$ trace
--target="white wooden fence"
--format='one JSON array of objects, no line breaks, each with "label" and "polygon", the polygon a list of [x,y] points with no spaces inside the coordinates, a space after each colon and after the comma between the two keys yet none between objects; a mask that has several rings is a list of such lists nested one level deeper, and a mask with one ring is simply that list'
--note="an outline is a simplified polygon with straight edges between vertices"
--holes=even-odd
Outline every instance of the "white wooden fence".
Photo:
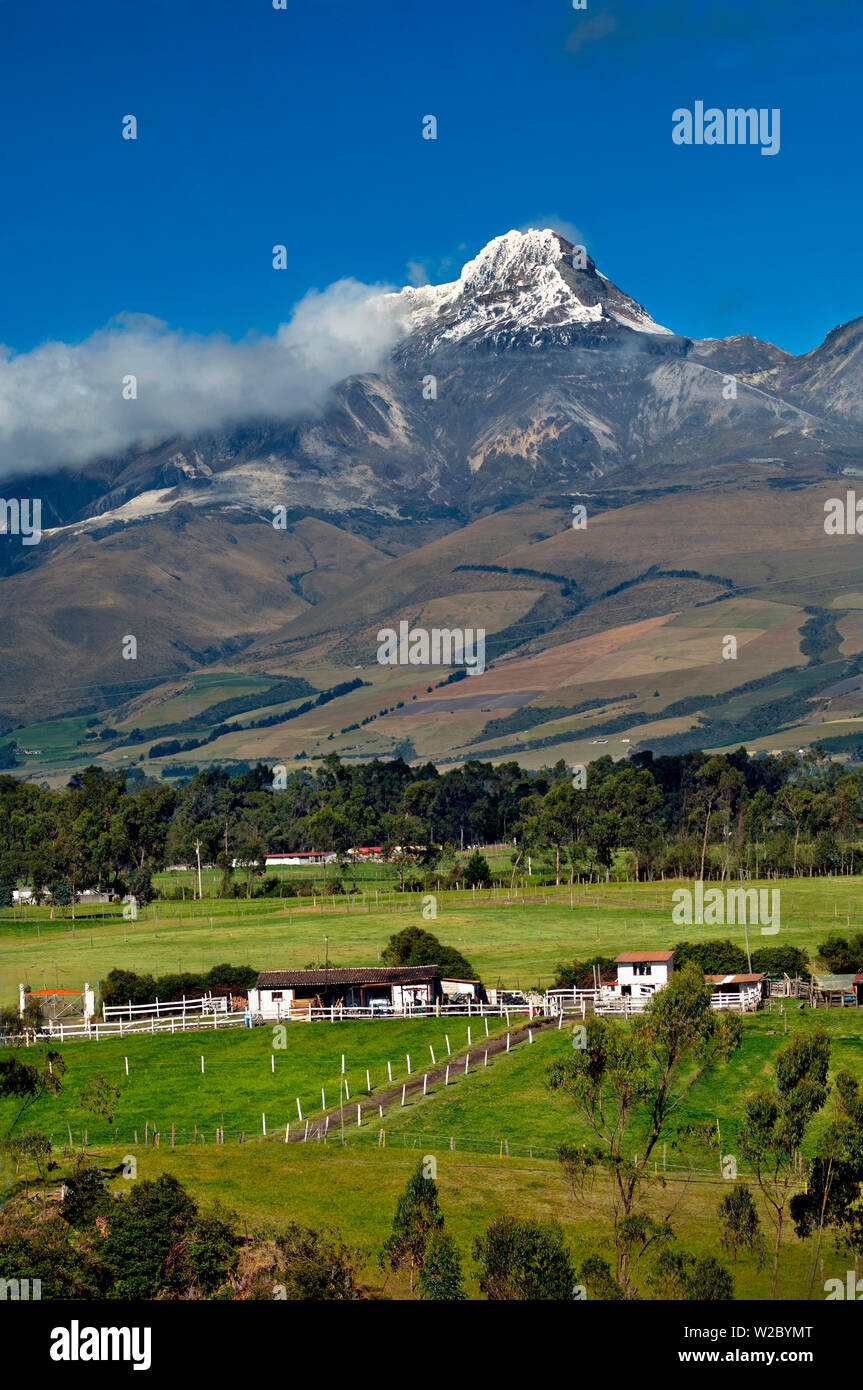
[{"label": "white wooden fence", "polygon": [[485,1003],[473,1003],[454,1005],[406,1005],[401,1007],[389,1006],[384,1010],[367,1006],[329,1006],[306,1009],[302,1007],[306,1001],[288,1001],[287,1009],[280,1009],[277,1013],[253,1014],[253,1018],[259,1018],[268,1023],[308,1021],[325,1021],[378,1020],[397,1019],[401,1020],[460,1017],[474,1018],[497,1017],[509,1019],[513,1017],[539,1018],[547,1012],[534,1003],[493,1005]]},{"label": "white wooden fence", "polygon": [[184,995],[181,1000],[161,1001],[157,998],[154,1002],[134,1005],[130,1001],[125,1005],[103,1005],[103,1018],[105,1022],[122,1019],[132,1022],[135,1018],[149,1017],[153,1015],[158,1019],[163,1016],[227,1012],[228,1001],[226,997],[207,995],[196,998],[187,999]]},{"label": "white wooden fence", "polygon": [[[597,1015],[614,1015],[626,1017],[632,1014],[642,1013],[653,996],[623,996],[606,989],[599,990],[589,989],[554,990],[547,995],[549,1012],[562,1015],[575,1014],[584,1017],[589,1006]],[[758,985],[736,991],[715,991],[710,998],[711,1007],[718,1011],[731,1010],[743,1012],[754,1012],[761,1003],[761,991]]]},{"label": "white wooden fence", "polygon": [[710,1000],[712,1009],[721,1011],[728,1010],[746,1012],[754,1012],[760,1006],[762,999],[760,988],[756,986],[749,989],[742,989],[738,992],[734,991],[718,991],[712,994]]},{"label": "white wooden fence", "polygon": [[653,995],[635,996],[612,995],[614,996],[605,996],[594,1005],[594,1012],[598,1015],[618,1015],[624,1017],[644,1012]]},{"label": "white wooden fence", "polygon": [[96,1041],[117,1037],[121,1038],[143,1034],[170,1033],[170,1034],[243,1025],[246,1021],[246,1012],[232,1013],[213,1012],[209,1014],[161,1019],[139,1020],[128,1023],[121,1020],[115,1023],[95,1020],[87,1024],[77,1024],[73,1025],[50,1021],[46,1027],[36,1033],[29,1033],[0,1039],[0,1043],[11,1045],[22,1042],[27,1046],[32,1042],[58,1041],[62,1043],[67,1041],[81,1038]]},{"label": "white wooden fence", "polygon": [[574,1012],[583,1015],[587,1005],[593,1007],[597,1000],[609,992],[606,990],[591,988],[582,989],[572,988],[567,989],[561,988],[548,991],[546,995],[547,1005],[553,1013],[564,1013]]},{"label": "white wooden fence", "polygon": [[206,1029],[221,1029],[262,1021],[268,1024],[313,1021],[333,1023],[361,1019],[376,1020],[463,1016],[472,1018],[499,1017],[509,1022],[511,1017],[542,1018],[542,1010],[531,1004],[521,1005],[506,1005],[442,1006],[439,1015],[433,1010],[401,1009],[384,1014],[367,1008],[331,1008],[316,1009],[291,1017],[261,1019],[260,1015],[249,1015],[248,1011],[236,1012],[215,1011],[209,1014],[172,1016],[168,1018],[107,1021],[70,1025],[50,1020],[40,1032],[0,1037],[0,1047],[49,1041],[63,1042],[81,1038],[94,1041],[110,1038],[162,1033],[176,1034]]}]

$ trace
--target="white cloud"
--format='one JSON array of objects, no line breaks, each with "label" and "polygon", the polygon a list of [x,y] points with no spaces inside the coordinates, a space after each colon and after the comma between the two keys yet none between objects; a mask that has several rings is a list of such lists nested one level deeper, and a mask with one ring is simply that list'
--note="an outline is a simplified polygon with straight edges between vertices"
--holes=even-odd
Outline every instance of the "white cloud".
[{"label": "white cloud", "polygon": [[[306,295],[272,337],[258,336],[235,342],[220,333],[206,336],[184,333],[146,315],[121,315],[75,346],[51,341],[21,355],[0,346],[0,474],[57,468],[120,452],[134,445],[151,445],[177,434],[191,434],[250,417],[287,417],[319,409],[331,387],[348,375],[379,370],[406,327],[403,304],[387,290],[347,279]],[[123,378],[136,377],[137,399],[123,400]]]}]

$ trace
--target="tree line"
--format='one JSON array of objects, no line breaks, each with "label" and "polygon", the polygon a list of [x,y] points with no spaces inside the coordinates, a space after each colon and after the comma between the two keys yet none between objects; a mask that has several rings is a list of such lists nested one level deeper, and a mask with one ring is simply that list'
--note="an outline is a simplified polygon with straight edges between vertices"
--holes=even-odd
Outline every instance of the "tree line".
[{"label": "tree line", "polygon": [[[193,863],[199,847],[203,862],[221,864],[224,890],[229,890],[233,861],[261,873],[266,853],[313,849],[335,854],[347,869],[352,847],[379,845],[397,869],[400,886],[419,884],[448,866],[460,880],[465,872],[456,855],[467,846],[511,841],[510,880],[531,865],[553,882],[608,879],[613,874],[639,880],[686,877],[708,879],[855,873],[863,868],[861,829],[861,775],[816,748],[809,753],[751,757],[744,748],[722,756],[693,752],[655,757],[648,749],[616,764],[608,755],[579,770],[560,761],[548,769],[525,770],[516,762],[491,763],[475,760],[441,771],[432,762],[413,767],[400,758],[347,765],[335,754],[323,758],[313,772],[260,764],[238,772],[216,767],[200,771],[179,786],[92,766],[74,775],[64,789],[54,790],[7,775],[0,776],[0,907],[16,882],[68,895],[93,886],[147,895],[148,874],[174,862]],[[474,861],[475,883],[487,880],[485,869]]]}]

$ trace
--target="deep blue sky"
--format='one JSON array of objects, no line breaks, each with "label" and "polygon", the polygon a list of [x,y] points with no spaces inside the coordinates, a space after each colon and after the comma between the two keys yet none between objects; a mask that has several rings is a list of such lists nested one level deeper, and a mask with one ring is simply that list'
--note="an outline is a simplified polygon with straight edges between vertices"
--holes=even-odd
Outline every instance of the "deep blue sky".
[{"label": "deep blue sky", "polygon": [[[305,291],[350,275],[366,282],[407,283],[409,262],[424,265],[432,280],[449,279],[492,235],[552,215],[577,225],[602,270],[670,328],[696,337],[750,331],[799,353],[816,345],[833,325],[863,313],[861,274],[861,6],[853,0],[593,0],[577,13],[569,0],[288,0],[288,11],[275,11],[270,0],[0,0],[2,231],[0,235],[0,341],[21,352],[49,338],[77,341],[121,311],[149,313],[189,331],[270,332]],[[781,107],[782,149],[773,159],[752,148],[678,148],[671,142],[671,112],[701,99],[715,106]],[[292,264],[284,274],[271,269],[271,246],[286,243]],[[440,120],[437,143],[420,139],[421,118],[432,112]],[[140,121],[137,143],[121,140],[121,118],[131,112]]]}]

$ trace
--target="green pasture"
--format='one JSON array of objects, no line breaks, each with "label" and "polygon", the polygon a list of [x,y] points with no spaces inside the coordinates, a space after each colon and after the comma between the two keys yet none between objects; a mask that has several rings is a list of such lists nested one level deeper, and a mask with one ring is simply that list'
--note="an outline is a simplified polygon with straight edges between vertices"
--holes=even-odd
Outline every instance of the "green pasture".
[{"label": "green pasture", "polygon": [[[440,1089],[424,1104],[412,1104],[391,1114],[386,1124],[392,1140],[449,1146],[450,1139],[478,1151],[525,1157],[554,1157],[560,1142],[592,1143],[592,1132],[565,1098],[545,1089],[545,1067],[551,1059],[566,1054],[573,1046],[573,1022],[565,1021],[563,1026],[536,1034],[533,1045],[515,1047],[502,1065],[473,1066],[458,1085]],[[797,1032],[824,1025],[831,1039],[831,1071],[849,1070],[863,1080],[863,1011],[853,1008],[824,1010],[800,1009],[798,1000],[777,1000],[757,1014],[744,1017],[742,1047],[727,1061],[716,1066],[695,1082],[674,1120],[680,1133],[668,1141],[665,1157],[667,1171],[719,1172],[719,1154],[737,1154],[745,1097],[773,1080],[777,1051]],[[711,1132],[711,1147],[703,1148],[682,1131],[707,1124]],[[644,1130],[636,1121],[631,1127],[629,1151],[637,1155]],[[662,1149],[655,1156],[658,1173],[663,1169]],[[739,1157],[738,1170],[745,1176],[748,1165]],[[712,1144],[718,1123],[719,1147]],[[817,1137],[820,1121],[812,1129]]]},{"label": "green pasture", "polygon": [[[411,1148],[388,1138],[386,1148],[348,1142],[344,1147],[335,1133],[325,1143],[291,1144],[276,1142],[175,1149],[161,1147],[136,1150],[138,1180],[173,1172],[204,1207],[219,1203],[238,1214],[249,1231],[274,1231],[296,1222],[338,1232],[356,1252],[361,1276],[368,1288],[396,1298],[409,1298],[407,1277],[384,1276],[377,1264],[377,1253],[389,1233],[397,1201],[418,1160],[433,1154],[437,1163],[436,1180],[447,1227],[460,1247],[470,1297],[479,1298],[472,1244],[494,1218],[510,1215],[560,1220],[577,1265],[593,1253],[613,1262],[609,1184],[604,1178],[579,1196],[572,1194],[556,1162],[453,1152],[447,1146]],[[668,1215],[680,1245],[701,1256],[714,1255],[731,1267],[731,1260],[720,1248],[716,1209],[728,1186],[719,1176],[686,1179],[673,1176],[646,1184],[643,1206],[657,1221]],[[779,1299],[806,1300],[815,1242],[800,1242],[786,1229],[777,1292]],[[768,1299],[771,1273],[744,1251],[735,1271],[736,1299]],[[111,1185],[118,1191],[130,1184],[119,1176],[127,1149],[113,1147],[91,1152],[91,1158],[118,1173]],[[844,1277],[849,1262],[828,1237],[823,1245],[824,1278]],[[766,1235],[772,1234],[765,1208],[755,1192]],[[823,1297],[818,1268],[811,1297]],[[643,1296],[651,1292],[642,1282]]]},{"label": "green pasture", "polygon": [[[343,1057],[348,1091],[343,1101],[347,1123],[356,1128],[356,1102],[368,1096],[366,1070],[372,1095],[408,1078],[408,1056],[413,1076],[431,1068],[431,1046],[439,1065],[447,1060],[447,1036],[453,1056],[467,1047],[468,1025],[475,1045],[486,1034],[483,1020],[458,1016],[450,1019],[385,1019],[314,1024],[295,1022],[280,1029],[267,1026],[206,1029],[174,1034],[135,1034],[96,1042],[82,1039],[52,1046],[67,1063],[60,1096],[43,1100],[26,1110],[25,1127],[53,1134],[55,1143],[68,1143],[68,1125],[78,1143],[85,1126],[90,1143],[135,1143],[135,1130],[143,1144],[146,1123],[160,1132],[162,1144],[169,1143],[172,1124],[176,1143],[192,1144],[195,1125],[211,1143],[217,1127],[224,1125],[227,1142],[236,1142],[243,1131],[253,1139],[262,1131],[262,1115],[266,1114],[268,1133],[284,1135],[286,1123],[299,1124],[298,1098],[303,1119],[319,1120],[323,1112],[321,1090],[328,1110],[338,1107]],[[121,1090],[113,1120],[86,1114],[79,1103],[82,1090],[98,1074]],[[0,1133],[14,1120],[18,1104],[0,1100]],[[26,1051],[26,1061],[37,1060],[48,1048],[44,1044]],[[490,1037],[507,1025],[496,1019],[488,1019]]]},{"label": "green pasture", "polygon": [[[640,947],[662,949],[682,939],[711,940],[729,937],[744,945],[741,926],[676,926],[672,921],[672,892],[681,884],[669,883],[617,883],[569,888],[530,889],[509,904],[485,891],[446,891],[435,895],[437,917],[424,917],[424,895],[369,887],[356,898],[318,898],[314,908],[307,894],[301,908],[295,899],[240,899],[153,903],[134,921],[124,921],[119,905],[78,906],[74,923],[68,914],[51,922],[47,908],[4,909],[0,915],[0,1004],[16,1001],[19,981],[33,988],[77,988],[103,980],[113,967],[155,974],[205,970],[226,961],[262,969],[300,968],[326,959],[340,966],[375,965],[390,936],[410,924],[419,925],[463,952],[487,986],[548,988],[559,962]],[[751,946],[795,945],[805,949],[814,962],[818,945],[829,933],[863,931],[863,879],[857,877],[746,884],[781,890],[781,931],[762,936],[758,927],[750,928]]]},{"label": "green pasture", "polygon": [[[29,765],[39,766],[54,761],[73,757],[87,730],[87,715],[65,717],[29,725],[14,731],[13,737],[20,749],[40,749],[39,755],[31,759],[21,753],[21,761]],[[91,746],[94,756],[103,745],[94,739]]]},{"label": "green pasture", "polygon": [[122,729],[138,727],[142,729],[187,719],[222,700],[265,690],[279,680],[278,676],[257,677],[236,672],[220,671],[191,675],[182,689],[165,700],[155,701],[143,712],[136,712],[117,721],[107,717],[106,722]]},{"label": "green pasture", "polygon": [[[320,1117],[320,1085],[337,1095],[343,1050],[352,1101],[364,1090],[366,1064],[375,1090],[387,1086],[386,1056],[409,1048],[413,1068],[430,1040],[441,1058],[441,1033],[448,1031],[453,1052],[467,1044],[467,1020],[289,1025],[287,1049],[272,1053],[272,1029],[180,1037],[140,1037],[106,1043],[73,1043],[62,1050],[69,1066],[61,1096],[29,1110],[26,1124],[53,1133],[59,1160],[71,1125],[76,1148],[85,1124],[89,1132],[88,1155],[114,1173],[113,1187],[123,1189],[122,1164],[134,1153],[138,1179],[173,1171],[204,1206],[217,1201],[236,1212],[249,1229],[279,1229],[292,1220],[338,1231],[356,1249],[363,1278],[372,1289],[385,1286],[375,1260],[401,1191],[416,1160],[434,1154],[442,1209],[464,1256],[472,1295],[478,1295],[470,1252],[473,1240],[495,1216],[513,1214],[561,1220],[578,1263],[591,1253],[611,1256],[610,1189],[603,1176],[576,1195],[568,1188],[554,1156],[561,1141],[590,1141],[570,1102],[545,1088],[546,1063],[572,1045],[569,1028],[547,1030],[483,1065],[474,1021],[471,1069],[446,1087],[440,1083],[402,1108],[397,1102],[356,1128],[356,1111],[345,1106],[345,1146],[337,1114],[324,1141],[285,1145],[283,1121],[296,1122],[295,1094],[300,1092],[304,1117]],[[823,1023],[832,1038],[832,1075],[842,1066],[863,1072],[863,1018],[856,1010],[798,1011],[792,1002],[786,1017],[778,1008],[745,1019],[742,1049],[692,1088],[675,1121],[679,1126],[719,1120],[720,1138],[712,1149],[668,1142],[664,1163],[661,1145],[643,1190],[643,1207],[657,1219],[669,1216],[679,1242],[698,1254],[719,1254],[717,1205],[729,1186],[719,1172],[719,1155],[734,1154],[745,1095],[771,1079],[777,1050],[793,1032]],[[789,1224],[784,1239],[778,1293],[784,1299],[807,1299],[815,1243],[797,1241]],[[113,1124],[97,1123],[80,1111],[78,1092],[97,1070],[120,1087],[121,1099]],[[736,1266],[735,1289],[737,1298],[767,1298],[770,1274],[744,1252]],[[823,1278],[844,1277],[847,1260],[828,1233],[822,1248]],[[394,1079],[404,1078],[407,1063],[391,1055]],[[224,1110],[226,1144],[213,1143]],[[384,1287],[390,1295],[406,1294],[399,1278]],[[811,1297],[822,1297],[821,1274],[817,1269]],[[192,1146],[190,1127],[198,1122],[200,1144]],[[144,1147],[144,1121],[150,1120],[151,1145]],[[177,1148],[170,1148],[170,1123],[176,1123]],[[756,1191],[766,1233],[770,1230],[766,1211]],[[267,1112],[267,1139],[261,1133],[261,1110]],[[0,1125],[8,1119],[9,1102],[0,1107]],[[160,1130],[159,1147],[152,1146],[152,1127]],[[130,1075],[126,1079],[123,1056],[129,1055]]]}]

